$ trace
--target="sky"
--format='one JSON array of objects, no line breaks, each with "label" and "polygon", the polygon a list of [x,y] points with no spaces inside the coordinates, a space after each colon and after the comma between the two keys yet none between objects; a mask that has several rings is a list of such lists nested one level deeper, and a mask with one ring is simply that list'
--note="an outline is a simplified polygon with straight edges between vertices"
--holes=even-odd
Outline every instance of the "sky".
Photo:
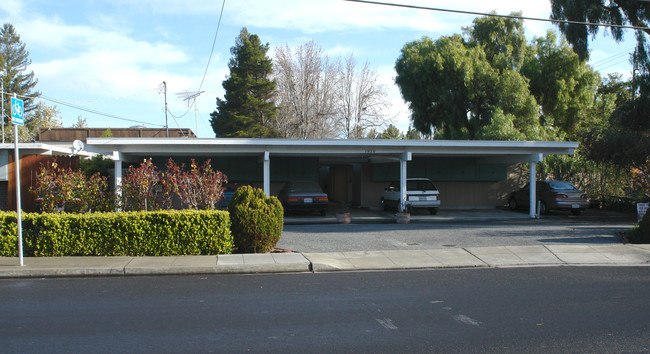
[{"label": "sky", "polygon": [[[150,128],[189,128],[201,138],[214,138],[209,116],[216,108],[216,97],[224,98],[222,84],[229,72],[230,50],[243,26],[271,46],[268,56],[273,57],[274,48],[286,45],[293,48],[313,40],[333,59],[353,53],[358,62],[368,62],[378,75],[378,80],[385,88],[391,106],[387,116],[402,131],[408,129],[410,113],[395,83],[394,65],[404,44],[427,36],[433,39],[461,32],[477,16],[358,3],[340,0],[109,0],[65,1],[37,0],[1,0],[0,5],[0,23],[12,23],[25,45],[32,63],[26,70],[34,72],[45,104],[54,105],[59,109],[64,127],[70,127],[81,117],[93,128],[113,128],[143,125]],[[550,1],[485,0],[401,0],[394,3],[467,11],[504,14],[520,11],[527,17],[548,19],[550,15]],[[603,75],[618,72],[626,78],[631,77],[631,66],[628,59],[635,45],[633,32],[626,30],[624,43],[616,43],[603,29],[590,43],[590,64]],[[552,23],[526,20],[524,24],[528,40],[544,35],[549,30],[559,31]],[[163,81],[167,88],[168,115],[166,119]],[[194,104],[186,97],[201,91]],[[223,19],[218,27],[221,10]]]}]

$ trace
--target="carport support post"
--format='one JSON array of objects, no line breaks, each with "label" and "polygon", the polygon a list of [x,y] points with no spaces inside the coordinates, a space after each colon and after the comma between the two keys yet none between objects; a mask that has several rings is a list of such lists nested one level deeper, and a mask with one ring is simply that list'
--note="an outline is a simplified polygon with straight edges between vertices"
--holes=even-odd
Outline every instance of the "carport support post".
[{"label": "carport support post", "polygon": [[536,208],[537,204],[536,191],[536,163],[543,160],[543,154],[535,154],[531,156],[530,164],[529,187],[530,212],[529,213],[530,218],[536,218],[537,216]]},{"label": "carport support post", "polygon": [[122,179],[122,162],[119,151],[113,151],[112,159],[114,160],[114,188],[116,199],[116,204],[115,206],[116,210],[119,210],[119,201],[122,193],[121,189]]},{"label": "carport support post", "polygon": [[402,212],[406,211],[407,181],[407,161],[410,161],[412,158],[412,152],[404,152],[400,159],[400,198],[399,211]]},{"label": "carport support post", "polygon": [[265,150],[264,154],[263,167],[263,190],[266,196],[270,196],[270,152]]}]

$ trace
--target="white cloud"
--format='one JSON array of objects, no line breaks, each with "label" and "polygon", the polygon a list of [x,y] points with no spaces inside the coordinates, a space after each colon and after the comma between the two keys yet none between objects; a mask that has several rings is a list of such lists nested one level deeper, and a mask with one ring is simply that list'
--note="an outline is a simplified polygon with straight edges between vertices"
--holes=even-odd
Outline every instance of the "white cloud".
[{"label": "white cloud", "polygon": [[0,10],[7,13],[9,18],[17,18],[21,16],[23,12],[24,0],[2,0],[0,3]]},{"label": "white cloud", "polygon": [[[389,29],[394,28],[433,32],[450,31],[460,31],[460,26],[470,24],[475,15],[459,14],[421,9],[369,4],[340,0],[305,1],[301,0],[240,0],[225,3],[224,20],[231,25],[295,30],[305,33],[315,33],[327,31],[347,31],[360,28]],[[421,0],[400,1],[401,4],[432,8],[479,12],[489,12],[493,10],[500,14],[508,14],[514,11],[522,11],[524,16],[548,18],[550,14],[550,4],[548,0],[525,1],[517,0],[503,0],[496,2],[487,2],[483,0],[469,0],[461,2],[450,0],[439,1]],[[185,14],[218,16],[221,11],[222,1],[187,0],[183,1],[157,0],[117,1],[139,11],[150,11],[168,14]],[[534,35],[541,35],[546,31],[537,29],[538,25],[532,24]]]},{"label": "white cloud", "polygon": [[36,73],[42,86],[47,86],[62,91],[78,91],[90,96],[94,94],[101,97],[146,89],[153,89],[165,77],[175,76],[164,71],[165,67],[188,62],[190,57],[181,49],[167,43],[149,43],[132,39],[119,32],[109,32],[85,26],[66,25],[57,19],[36,18],[33,22],[23,24],[26,29],[24,33],[25,41],[41,50],[48,49],[57,53],[48,60],[33,61],[31,68]]}]

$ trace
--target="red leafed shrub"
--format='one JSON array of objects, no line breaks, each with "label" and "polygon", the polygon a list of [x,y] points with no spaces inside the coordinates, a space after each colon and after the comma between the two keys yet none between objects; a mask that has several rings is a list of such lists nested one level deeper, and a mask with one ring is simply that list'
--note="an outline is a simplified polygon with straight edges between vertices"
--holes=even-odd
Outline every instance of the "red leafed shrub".
[{"label": "red leafed shrub", "polygon": [[167,163],[167,171],[165,175],[164,182],[166,185],[166,190],[178,196],[183,206],[192,209],[211,209],[215,208],[216,204],[223,196],[222,184],[227,182],[227,176],[219,171],[212,170],[210,159],[206,160],[201,167],[191,158],[190,168],[187,172],[183,163],[179,166],[170,158]]},{"label": "red leafed shrub", "polygon": [[153,163],[151,159],[146,159],[137,167],[129,167],[126,174],[123,176],[121,186],[122,206],[124,210],[143,210],[145,211],[163,209],[167,206],[166,199],[162,194],[161,179],[161,174]]},{"label": "red leafed shrub", "polygon": [[97,211],[107,211],[114,208],[114,201],[113,196],[108,187],[107,178],[96,173],[88,177],[80,170],[64,169],[59,167],[56,160],[46,165],[42,166],[37,173],[34,186],[30,188],[30,192],[35,196],[43,212],[72,212],[81,213]]}]

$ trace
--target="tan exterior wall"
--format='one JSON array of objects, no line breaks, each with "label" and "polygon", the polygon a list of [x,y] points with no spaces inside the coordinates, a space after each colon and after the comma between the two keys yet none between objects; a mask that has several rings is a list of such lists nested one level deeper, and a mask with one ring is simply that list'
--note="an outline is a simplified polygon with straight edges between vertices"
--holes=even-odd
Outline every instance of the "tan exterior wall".
[{"label": "tan exterior wall", "polygon": [[[515,164],[508,167],[508,179],[500,181],[433,181],[441,193],[441,207],[460,208],[483,208],[488,207],[492,208],[506,205],[508,194],[513,191],[528,183],[528,175],[526,170],[524,170],[522,164]],[[380,208],[380,199],[385,187],[390,183],[386,182],[373,182],[371,179],[370,164],[363,164],[362,203],[363,207],[374,208]]]}]

